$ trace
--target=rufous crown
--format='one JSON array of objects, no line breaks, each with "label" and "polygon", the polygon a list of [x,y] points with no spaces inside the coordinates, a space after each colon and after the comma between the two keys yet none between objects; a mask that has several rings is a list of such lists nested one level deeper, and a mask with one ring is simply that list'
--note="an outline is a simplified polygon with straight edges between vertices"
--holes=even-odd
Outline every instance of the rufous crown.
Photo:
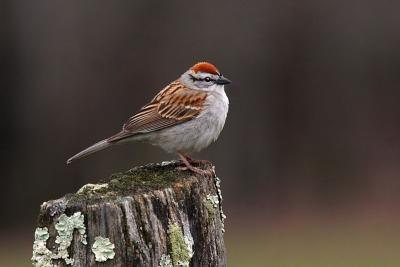
[{"label": "rufous crown", "polygon": [[208,73],[218,75],[220,74],[218,70],[213,64],[206,62],[199,62],[191,67],[190,69],[195,72],[195,73],[200,72]]}]

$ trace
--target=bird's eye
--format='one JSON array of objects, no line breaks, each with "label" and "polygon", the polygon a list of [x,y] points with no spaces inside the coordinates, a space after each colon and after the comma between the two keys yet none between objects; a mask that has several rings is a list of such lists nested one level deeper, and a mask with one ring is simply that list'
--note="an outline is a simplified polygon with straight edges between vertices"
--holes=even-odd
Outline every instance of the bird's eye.
[{"label": "bird's eye", "polygon": [[208,77],[206,77],[205,80],[206,82],[210,82],[212,80]]}]

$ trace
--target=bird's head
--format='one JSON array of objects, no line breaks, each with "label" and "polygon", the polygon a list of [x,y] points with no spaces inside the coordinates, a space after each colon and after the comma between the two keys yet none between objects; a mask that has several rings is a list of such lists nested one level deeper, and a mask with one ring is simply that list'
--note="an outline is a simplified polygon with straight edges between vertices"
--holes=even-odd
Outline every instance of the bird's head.
[{"label": "bird's head", "polygon": [[231,81],[223,76],[213,64],[206,62],[199,62],[193,66],[181,76],[181,80],[185,85],[191,89],[195,89],[199,90],[210,91],[214,90],[215,88],[222,87],[226,84],[232,83]]}]

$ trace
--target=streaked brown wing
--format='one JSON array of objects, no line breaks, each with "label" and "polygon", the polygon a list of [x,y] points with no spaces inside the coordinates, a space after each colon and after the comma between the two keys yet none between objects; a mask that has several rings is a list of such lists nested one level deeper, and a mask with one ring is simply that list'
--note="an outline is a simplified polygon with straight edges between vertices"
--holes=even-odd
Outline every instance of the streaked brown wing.
[{"label": "streaked brown wing", "polygon": [[156,131],[182,123],[192,119],[198,115],[201,111],[204,103],[207,96],[206,92],[195,90],[191,90],[184,87],[179,81],[175,81],[157,94],[155,98],[148,104],[141,109],[140,112],[129,118],[127,122],[125,123],[121,132],[109,138],[108,141],[113,142],[138,134]]}]

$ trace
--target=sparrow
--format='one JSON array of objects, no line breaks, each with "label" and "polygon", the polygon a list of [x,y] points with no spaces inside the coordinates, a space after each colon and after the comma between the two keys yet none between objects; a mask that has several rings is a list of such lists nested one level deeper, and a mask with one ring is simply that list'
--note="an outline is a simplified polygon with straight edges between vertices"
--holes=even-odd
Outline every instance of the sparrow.
[{"label": "sparrow", "polygon": [[208,146],[218,138],[224,126],[228,111],[229,101],[224,89],[225,85],[231,83],[230,79],[225,78],[213,64],[206,62],[199,62],[186,71],[176,80],[172,82],[164,88],[146,105],[141,108],[139,112],[129,118],[123,126],[121,131],[114,135],[98,142],[68,159],[67,164],[76,160],[114,145],[132,142],[146,142],[160,147],[168,153],[176,153],[184,164],[185,168],[195,173],[204,174],[205,171],[192,165],[196,161],[190,158],[189,154],[200,151]]}]

